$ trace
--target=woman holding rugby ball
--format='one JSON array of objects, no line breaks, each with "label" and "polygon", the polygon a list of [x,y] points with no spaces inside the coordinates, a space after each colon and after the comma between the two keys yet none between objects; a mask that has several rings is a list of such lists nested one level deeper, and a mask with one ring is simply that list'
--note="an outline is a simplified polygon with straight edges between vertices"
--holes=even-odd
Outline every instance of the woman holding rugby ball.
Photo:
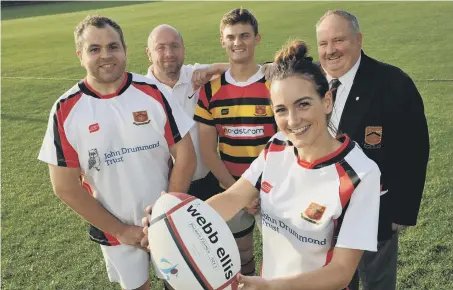
[{"label": "woman holding rugby ball", "polygon": [[273,136],[259,156],[237,182],[226,191],[206,200],[226,221],[259,197],[261,202],[263,261],[260,277],[237,276],[243,290],[258,289],[342,289],[347,287],[360,261],[363,251],[376,251],[380,192],[380,172],[378,166],[364,154],[358,145],[346,135],[340,135],[336,138],[329,133],[329,120],[333,109],[332,92],[322,71],[307,55],[307,48],[304,42],[294,41],[277,53],[274,60],[275,66],[270,92],[273,111],[279,132]]}]

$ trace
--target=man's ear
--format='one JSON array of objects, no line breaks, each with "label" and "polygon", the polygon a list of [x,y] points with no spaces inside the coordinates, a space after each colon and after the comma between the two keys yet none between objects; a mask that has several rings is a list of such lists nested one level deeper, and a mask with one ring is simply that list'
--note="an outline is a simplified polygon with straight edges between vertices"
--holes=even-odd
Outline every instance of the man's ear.
[{"label": "man's ear", "polygon": [[145,52],[146,50],[146,55],[147,55],[150,62],[152,62],[151,59],[151,52],[149,47],[146,47]]},{"label": "man's ear", "polygon": [[81,66],[83,66],[82,59],[82,54],[79,48],[78,50],[77,48],[76,53],[76,54],[79,59]]},{"label": "man's ear", "polygon": [[357,39],[358,43],[360,46],[361,47],[362,47],[362,43],[363,35],[360,31],[357,35]]},{"label": "man's ear", "polygon": [[261,38],[261,34],[257,34],[255,37],[255,44],[258,45],[260,44]]},{"label": "man's ear", "polygon": [[333,97],[332,90],[328,90],[330,91],[327,91],[324,97],[323,102],[325,106],[325,113],[327,114],[331,114],[333,110]]}]

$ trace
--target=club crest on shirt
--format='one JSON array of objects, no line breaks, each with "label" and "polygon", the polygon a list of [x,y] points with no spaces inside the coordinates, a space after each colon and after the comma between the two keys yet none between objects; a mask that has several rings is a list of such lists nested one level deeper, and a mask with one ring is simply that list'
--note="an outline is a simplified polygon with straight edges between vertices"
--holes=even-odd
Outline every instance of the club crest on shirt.
[{"label": "club crest on shirt", "polygon": [[364,147],[368,149],[379,148],[381,147],[382,136],[383,130],[382,131],[382,126],[367,126],[365,129],[365,142]]},{"label": "club crest on shirt", "polygon": [[148,116],[147,111],[136,111],[138,112],[133,112],[133,116],[134,120],[133,124],[138,125],[142,125],[150,123],[149,117]]},{"label": "club crest on shirt", "polygon": [[314,202],[311,202],[310,204],[301,215],[302,218],[310,222],[318,225],[325,211],[326,207],[321,205]]},{"label": "club crest on shirt", "polygon": [[266,105],[256,105],[255,108],[255,114],[253,115],[258,116],[266,116]]},{"label": "club crest on shirt", "polygon": [[101,166],[100,158],[98,152],[99,151],[95,148],[88,151],[89,158],[88,163],[88,168],[90,171],[93,167],[94,168],[98,171],[100,171],[100,164]]}]

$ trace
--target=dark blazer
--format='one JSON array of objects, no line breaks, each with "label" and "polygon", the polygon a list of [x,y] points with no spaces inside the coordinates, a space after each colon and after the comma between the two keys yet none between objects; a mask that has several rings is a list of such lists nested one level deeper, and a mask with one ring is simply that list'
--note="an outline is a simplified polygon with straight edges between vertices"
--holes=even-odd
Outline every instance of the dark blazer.
[{"label": "dark blazer", "polygon": [[377,163],[381,172],[381,180],[382,192],[389,191],[381,196],[378,240],[382,241],[390,238],[392,234],[391,222],[402,225],[415,225],[424,188],[429,152],[429,136],[422,98],[410,77],[398,68],[375,60],[365,55],[362,50],[361,61],[345,106],[339,125],[338,132],[347,134],[360,145],[366,155]]}]

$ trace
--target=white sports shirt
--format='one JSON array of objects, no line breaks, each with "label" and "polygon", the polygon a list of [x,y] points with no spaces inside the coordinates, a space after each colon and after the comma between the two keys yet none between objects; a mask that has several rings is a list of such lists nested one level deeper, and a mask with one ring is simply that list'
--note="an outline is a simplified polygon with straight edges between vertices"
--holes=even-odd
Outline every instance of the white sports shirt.
[{"label": "white sports shirt", "polygon": [[[111,213],[124,223],[141,226],[141,220],[146,206],[155,203],[163,190],[167,190],[168,186],[170,153],[169,148],[181,140],[195,123],[177,107],[171,107],[161,92],[145,76],[125,72],[125,81],[116,93],[103,96],[92,89],[84,80],[77,84],[60,97],[55,103],[51,111],[48,126],[38,159],[54,165],[81,169],[83,186]],[[116,238],[92,226],[90,226],[90,236],[92,240],[105,245],[115,245],[119,244]]]},{"label": "white sports shirt", "polygon": [[334,153],[310,164],[298,158],[297,150],[280,131],[268,143],[260,155],[242,176],[250,182],[260,191],[263,244],[263,254],[262,277],[273,278],[308,272],[321,268],[330,262],[334,247],[377,251],[378,220],[380,196],[380,172],[378,166],[364,154],[358,146],[345,135],[338,139],[344,144]]},{"label": "white sports shirt", "polygon": [[[200,89],[194,90],[193,89],[191,81],[193,73],[196,69],[202,69],[207,67],[210,65],[196,64],[194,65],[182,65],[180,72],[180,76],[174,87],[172,88],[162,83],[156,79],[152,71],[152,67],[149,67],[147,75],[153,82],[167,97],[170,103],[176,102],[192,120],[193,118],[199,97],[199,93]],[[193,180],[197,180],[205,177],[209,173],[209,169],[202,160],[200,150],[198,128],[195,124],[190,131],[191,138],[193,143],[197,158],[197,166],[193,176]]]}]

